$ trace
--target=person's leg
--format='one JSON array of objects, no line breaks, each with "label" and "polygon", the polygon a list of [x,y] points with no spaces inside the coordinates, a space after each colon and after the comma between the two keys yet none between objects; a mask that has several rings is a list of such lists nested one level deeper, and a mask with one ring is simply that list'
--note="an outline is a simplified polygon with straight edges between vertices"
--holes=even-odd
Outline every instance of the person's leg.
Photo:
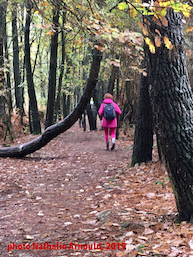
[{"label": "person's leg", "polygon": [[108,134],[108,130],[110,130],[106,127],[104,127],[105,138],[106,144],[106,150],[109,150],[109,145]]},{"label": "person's leg", "polygon": [[111,150],[114,150],[115,146],[116,132],[116,128],[110,128],[111,135],[112,141],[112,145]]}]

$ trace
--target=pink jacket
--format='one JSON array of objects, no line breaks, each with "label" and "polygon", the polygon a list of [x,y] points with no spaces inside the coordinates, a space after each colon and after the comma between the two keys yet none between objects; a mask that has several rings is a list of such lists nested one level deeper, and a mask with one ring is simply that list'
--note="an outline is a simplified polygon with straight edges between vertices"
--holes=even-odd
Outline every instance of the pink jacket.
[{"label": "pink jacket", "polygon": [[115,107],[115,111],[117,116],[121,115],[122,112],[121,111],[117,104],[115,102],[114,103],[112,99],[108,98],[109,99],[105,99],[101,105],[98,112],[99,112],[99,115],[102,116],[102,124],[100,124],[104,127],[112,128],[116,128],[117,126],[117,118],[116,118],[113,120],[112,121],[108,120],[107,120],[103,117],[104,113],[104,107],[105,103],[113,103],[114,107]]}]

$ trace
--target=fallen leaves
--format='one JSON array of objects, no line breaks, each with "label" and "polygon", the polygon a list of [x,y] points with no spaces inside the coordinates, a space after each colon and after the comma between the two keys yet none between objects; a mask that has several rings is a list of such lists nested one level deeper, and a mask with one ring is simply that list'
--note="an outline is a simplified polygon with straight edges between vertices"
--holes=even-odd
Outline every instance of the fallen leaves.
[{"label": "fallen leaves", "polygon": [[[64,134],[64,138],[56,139],[59,150],[57,154],[63,156],[66,150],[65,157],[54,160],[50,160],[55,153],[55,147],[50,151],[46,158],[41,158],[38,162],[35,157],[28,160],[9,160],[11,170],[7,166],[6,161],[2,160],[2,172],[5,176],[1,183],[2,194],[0,204],[2,204],[1,212],[2,232],[7,235],[1,241],[12,240],[13,234],[19,242],[27,241],[32,243],[37,240],[41,242],[54,242],[60,240],[66,244],[73,242],[80,244],[87,244],[94,241],[100,243],[105,247],[106,243],[125,243],[127,248],[114,249],[99,251],[98,256],[127,256],[131,257],[164,255],[169,256],[193,256],[193,225],[185,222],[177,225],[173,222],[177,212],[173,193],[164,167],[157,162],[157,153],[154,151],[154,162],[129,167],[129,157],[133,149],[127,149],[128,142],[119,140],[116,152],[105,155],[101,148],[102,130],[92,133],[80,134],[76,126],[75,133]],[[97,251],[93,252],[80,250],[76,251],[72,250],[68,252],[57,252],[58,256],[89,256],[97,255]],[[86,146],[81,146],[86,140]],[[3,249],[0,245],[0,250],[3,254]],[[21,171],[25,171],[25,175]]]}]

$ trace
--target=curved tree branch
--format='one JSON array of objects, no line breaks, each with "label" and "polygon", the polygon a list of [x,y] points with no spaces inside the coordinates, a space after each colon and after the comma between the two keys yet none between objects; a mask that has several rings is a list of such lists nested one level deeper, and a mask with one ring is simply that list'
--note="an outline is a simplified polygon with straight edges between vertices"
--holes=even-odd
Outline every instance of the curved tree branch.
[{"label": "curved tree branch", "polygon": [[51,126],[46,129],[42,135],[27,143],[10,147],[4,148],[0,148],[0,157],[23,157],[38,150],[44,146],[54,138],[67,130],[77,121],[80,116],[84,111],[89,101],[98,80],[98,76],[100,67],[100,63],[102,59],[102,53],[96,49],[94,49],[93,58],[91,66],[89,78],[83,94],[80,100],[77,105],[71,113],[63,120],[58,123]]}]

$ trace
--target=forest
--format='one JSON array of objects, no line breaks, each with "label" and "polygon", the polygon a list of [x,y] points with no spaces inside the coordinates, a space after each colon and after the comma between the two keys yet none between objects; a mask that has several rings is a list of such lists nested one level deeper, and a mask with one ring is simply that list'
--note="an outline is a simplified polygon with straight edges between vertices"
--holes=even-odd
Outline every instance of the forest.
[{"label": "forest", "polygon": [[[2,208],[1,219],[3,228],[0,234],[2,241],[1,252],[6,256],[69,256],[73,255],[88,256],[108,256],[165,256],[190,256],[193,252],[192,226],[193,218],[193,113],[192,38],[193,34],[192,1],[141,0],[83,0],[79,1],[47,0],[0,0],[0,126],[1,198]],[[110,93],[121,110],[116,132],[117,141],[115,151],[104,153],[104,133],[98,112],[106,93]],[[33,216],[37,211],[38,221],[34,223]],[[48,229],[44,231],[41,223],[45,223]],[[21,208],[21,212],[15,209],[14,203]],[[161,244],[156,243],[154,238],[161,239]],[[92,201],[90,208],[86,201]],[[4,230],[8,238],[4,238]],[[11,214],[16,213],[15,219]]]}]

